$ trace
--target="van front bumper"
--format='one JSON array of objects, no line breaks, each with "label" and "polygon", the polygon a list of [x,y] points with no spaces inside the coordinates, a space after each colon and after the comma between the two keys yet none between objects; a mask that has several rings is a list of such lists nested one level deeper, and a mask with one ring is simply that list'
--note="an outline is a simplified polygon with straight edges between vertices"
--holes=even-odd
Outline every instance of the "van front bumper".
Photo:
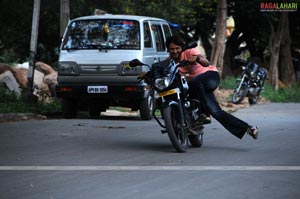
[{"label": "van front bumper", "polygon": [[[73,84],[68,83],[64,84],[59,84],[56,88],[56,96],[59,98],[66,98],[77,101],[81,106],[88,107],[90,103],[99,103],[99,105],[104,104],[107,106],[117,106],[134,107],[138,106],[139,102],[147,98],[149,91],[145,85],[135,83],[123,85],[115,84],[102,84],[104,83],[99,84],[95,83],[91,84]],[[95,91],[90,92],[88,88],[96,88],[98,87],[107,89]]]}]

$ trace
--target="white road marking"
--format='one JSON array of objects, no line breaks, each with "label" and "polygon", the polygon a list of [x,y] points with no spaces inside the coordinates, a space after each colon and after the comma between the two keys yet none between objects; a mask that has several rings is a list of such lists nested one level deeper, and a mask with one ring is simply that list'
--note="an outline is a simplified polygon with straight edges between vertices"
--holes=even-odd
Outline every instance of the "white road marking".
[{"label": "white road marking", "polygon": [[0,171],[152,171],[150,170],[159,171],[300,171],[300,166],[0,166]]}]

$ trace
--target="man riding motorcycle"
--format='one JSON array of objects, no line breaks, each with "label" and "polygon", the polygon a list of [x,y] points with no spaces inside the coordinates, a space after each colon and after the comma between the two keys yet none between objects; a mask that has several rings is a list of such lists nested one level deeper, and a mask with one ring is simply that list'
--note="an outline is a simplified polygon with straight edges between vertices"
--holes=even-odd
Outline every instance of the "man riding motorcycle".
[{"label": "man riding motorcycle", "polygon": [[[200,101],[202,105],[204,110],[211,115],[227,129],[231,133],[237,137],[241,139],[246,133],[254,139],[258,139],[258,128],[254,127],[234,116],[224,111],[219,105],[216,99],[214,94],[214,90],[219,86],[220,82],[220,77],[218,72],[216,66],[209,65],[209,61],[194,48],[185,50],[186,43],[180,36],[177,35],[167,38],[166,42],[166,46],[169,52],[169,56],[167,60],[171,59],[178,63],[183,60],[186,60],[190,62],[189,66],[179,67],[180,73],[185,76],[188,82],[189,86],[189,92],[192,98],[194,98]],[[158,71],[163,71],[163,69],[159,69]],[[164,66],[163,64],[160,66]]]}]

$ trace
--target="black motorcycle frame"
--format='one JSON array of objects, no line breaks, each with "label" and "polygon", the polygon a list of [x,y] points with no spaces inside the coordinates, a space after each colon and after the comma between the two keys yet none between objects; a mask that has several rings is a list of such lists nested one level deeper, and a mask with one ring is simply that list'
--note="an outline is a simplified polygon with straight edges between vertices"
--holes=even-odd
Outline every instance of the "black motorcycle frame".
[{"label": "black motorcycle frame", "polygon": [[247,63],[244,60],[240,59],[235,59],[235,62],[242,66],[243,70],[242,74],[240,79],[238,79],[238,83],[234,91],[232,98],[232,102],[236,104],[242,103],[241,102],[245,99],[243,98],[248,97],[248,101],[250,105],[256,104],[261,93],[264,89],[264,85],[265,81],[267,78],[267,71],[266,69],[261,67],[257,64],[256,63],[251,61]]},{"label": "black motorcycle frame", "polygon": [[[149,67],[150,71],[141,77],[140,79],[146,81],[155,92],[156,96],[155,108],[152,114],[159,125],[163,128],[162,133],[167,133],[172,144],[177,152],[185,152],[188,147],[188,139],[193,147],[201,147],[203,142],[203,124],[199,119],[199,114],[202,112],[199,108],[199,101],[195,99],[191,99],[188,93],[188,84],[184,77],[179,74],[178,67],[183,67],[189,64],[187,61],[182,61],[178,64],[171,64],[171,61],[165,61],[155,64],[151,67],[136,60],[133,60],[129,63],[131,67],[135,67],[139,65],[145,65]],[[166,64],[160,67],[169,69],[167,72],[159,78],[154,76],[155,68],[160,64]],[[159,89],[159,81],[165,81],[164,77],[168,79],[168,86]],[[156,115],[157,109],[161,114],[161,119]]]}]

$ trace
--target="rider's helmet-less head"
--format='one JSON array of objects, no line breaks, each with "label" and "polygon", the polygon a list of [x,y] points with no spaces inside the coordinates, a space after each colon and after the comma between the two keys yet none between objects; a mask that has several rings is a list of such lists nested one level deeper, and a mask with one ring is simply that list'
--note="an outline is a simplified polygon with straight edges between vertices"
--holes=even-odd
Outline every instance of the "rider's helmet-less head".
[{"label": "rider's helmet-less head", "polygon": [[176,45],[181,46],[182,49],[184,49],[186,44],[184,40],[184,38],[183,40],[180,36],[176,35],[175,36],[171,36],[166,39],[166,46],[168,51],[169,51],[169,47],[171,43],[172,43]]}]

